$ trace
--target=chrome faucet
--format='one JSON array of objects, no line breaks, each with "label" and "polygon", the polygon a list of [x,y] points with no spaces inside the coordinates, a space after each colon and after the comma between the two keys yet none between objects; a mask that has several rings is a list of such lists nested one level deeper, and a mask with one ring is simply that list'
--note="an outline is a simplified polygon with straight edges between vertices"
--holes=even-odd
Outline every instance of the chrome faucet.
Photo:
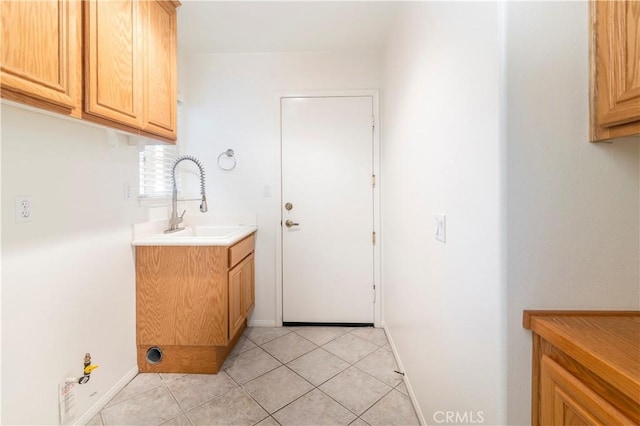
[{"label": "chrome faucet", "polygon": [[200,207],[200,212],[204,213],[208,211],[205,190],[205,176],[204,169],[199,160],[192,156],[186,155],[178,158],[173,165],[172,170],[172,207],[171,216],[169,220],[169,228],[163,232],[168,233],[175,232],[180,230],[183,228],[179,228],[179,224],[183,222],[183,217],[186,212],[186,209],[179,217],[177,211],[177,188],[175,174],[176,168],[179,163],[185,160],[189,160],[193,162],[198,166],[200,174],[200,181],[201,195],[202,197]]}]

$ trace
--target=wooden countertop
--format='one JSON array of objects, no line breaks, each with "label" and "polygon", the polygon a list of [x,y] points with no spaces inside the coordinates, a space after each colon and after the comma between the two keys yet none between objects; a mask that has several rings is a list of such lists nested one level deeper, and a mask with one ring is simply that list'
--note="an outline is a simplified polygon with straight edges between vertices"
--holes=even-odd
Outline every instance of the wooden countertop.
[{"label": "wooden countertop", "polygon": [[573,358],[586,366],[599,376],[616,385],[619,390],[635,401],[640,401],[640,311],[524,311],[523,320],[524,328],[529,329]]}]

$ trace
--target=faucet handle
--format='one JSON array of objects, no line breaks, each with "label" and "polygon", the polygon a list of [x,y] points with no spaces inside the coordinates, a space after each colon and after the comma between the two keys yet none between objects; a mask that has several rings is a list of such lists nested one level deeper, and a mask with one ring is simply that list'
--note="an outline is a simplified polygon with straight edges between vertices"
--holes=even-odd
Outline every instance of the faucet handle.
[{"label": "faucet handle", "polygon": [[180,216],[180,218],[181,220],[184,216],[186,212],[186,210],[184,210]]}]

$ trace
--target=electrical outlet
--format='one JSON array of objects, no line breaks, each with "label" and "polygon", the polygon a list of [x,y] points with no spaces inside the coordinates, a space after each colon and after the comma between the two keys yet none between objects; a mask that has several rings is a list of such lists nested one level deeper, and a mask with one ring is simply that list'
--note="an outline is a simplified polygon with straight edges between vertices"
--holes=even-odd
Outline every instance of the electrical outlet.
[{"label": "electrical outlet", "polygon": [[32,222],[32,196],[20,196],[15,198],[15,217],[16,223],[27,222]]},{"label": "electrical outlet", "polygon": [[446,216],[442,214],[437,214],[434,216],[435,220],[434,235],[436,240],[443,242],[441,243],[446,243]]}]

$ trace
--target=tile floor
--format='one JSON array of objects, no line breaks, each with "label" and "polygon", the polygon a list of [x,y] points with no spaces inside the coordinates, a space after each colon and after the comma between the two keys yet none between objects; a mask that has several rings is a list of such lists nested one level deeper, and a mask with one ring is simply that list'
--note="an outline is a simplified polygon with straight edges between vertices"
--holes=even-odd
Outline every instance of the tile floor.
[{"label": "tile floor", "polygon": [[370,328],[325,327],[283,327],[279,328],[247,328],[218,375],[139,374],[121,391],[108,404],[89,424],[94,425],[371,425],[415,425],[419,424],[405,386],[400,375],[394,372],[397,366],[383,330]]}]

